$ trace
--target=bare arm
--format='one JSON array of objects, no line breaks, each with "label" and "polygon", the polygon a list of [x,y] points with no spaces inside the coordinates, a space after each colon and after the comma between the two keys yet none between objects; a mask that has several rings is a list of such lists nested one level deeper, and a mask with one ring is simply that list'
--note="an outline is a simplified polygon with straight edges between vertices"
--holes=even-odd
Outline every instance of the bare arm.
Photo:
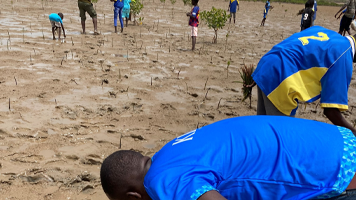
[{"label": "bare arm", "polygon": [[335,18],[337,18],[337,14],[343,10],[344,10],[344,9],[347,5],[346,4],[335,14]]},{"label": "bare arm", "polygon": [[61,24],[64,36],[65,39],[66,37],[65,30],[63,24]]},{"label": "bare arm", "polygon": [[336,108],[324,108],[324,113],[331,122],[335,125],[341,126],[349,129],[353,132],[356,137],[356,131],[351,124],[349,124],[343,116],[342,117],[340,110]]},{"label": "bare arm", "polygon": [[212,191],[209,191],[205,193],[197,199],[200,200],[228,200],[225,198],[218,192],[214,190],[210,190]]}]

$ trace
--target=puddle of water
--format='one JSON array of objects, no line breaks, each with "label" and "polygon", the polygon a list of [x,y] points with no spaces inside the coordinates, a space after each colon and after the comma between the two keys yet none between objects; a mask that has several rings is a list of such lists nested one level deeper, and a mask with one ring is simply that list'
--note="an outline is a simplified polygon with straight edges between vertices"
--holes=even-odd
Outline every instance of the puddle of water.
[{"label": "puddle of water", "polygon": [[149,143],[145,143],[144,142],[143,147],[150,149],[152,149],[156,147],[157,145],[153,142],[147,142]]},{"label": "puddle of water", "polygon": [[55,153],[53,150],[43,150],[39,152],[39,155],[41,155],[46,159],[54,157]]},{"label": "puddle of water", "polygon": [[64,119],[55,118],[51,118],[50,121],[51,124],[63,124],[65,125],[74,124],[78,121],[75,120],[72,120],[64,118]]},{"label": "puddle of water", "polygon": [[165,92],[160,92],[156,93],[155,97],[162,102],[182,102],[185,100],[182,98],[174,95],[168,91]]}]

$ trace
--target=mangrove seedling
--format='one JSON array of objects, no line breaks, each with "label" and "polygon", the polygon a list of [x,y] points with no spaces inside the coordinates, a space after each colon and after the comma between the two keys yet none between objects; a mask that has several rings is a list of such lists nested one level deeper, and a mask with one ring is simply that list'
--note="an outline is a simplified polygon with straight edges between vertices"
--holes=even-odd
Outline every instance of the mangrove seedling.
[{"label": "mangrove seedling", "polygon": [[242,101],[246,100],[248,97],[250,101],[250,109],[251,107],[251,103],[252,91],[252,87],[248,87],[246,86],[250,85],[254,83],[253,77],[252,79],[252,74],[254,70],[254,66],[252,64],[249,66],[244,65],[241,70],[239,70],[240,75],[243,82],[243,99]]},{"label": "mangrove seedling", "polygon": [[201,13],[201,17],[204,22],[208,25],[208,27],[213,29],[215,33],[215,35],[213,39],[213,43],[217,43],[217,31],[225,26],[225,24],[228,18],[230,18],[230,15],[226,13],[226,10],[220,9],[218,9],[214,7],[211,7],[213,8],[209,11],[204,11]]}]

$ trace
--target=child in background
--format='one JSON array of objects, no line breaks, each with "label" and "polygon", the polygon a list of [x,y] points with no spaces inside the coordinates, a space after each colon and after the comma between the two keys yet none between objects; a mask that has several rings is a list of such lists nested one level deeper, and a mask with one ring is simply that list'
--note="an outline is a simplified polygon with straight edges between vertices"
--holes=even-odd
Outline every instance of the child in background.
[{"label": "child in background", "polygon": [[[350,28],[346,29],[348,30],[345,29],[343,30],[342,35],[345,36],[346,30],[350,36],[351,35],[350,30]],[[341,16],[342,15],[347,11],[347,7],[342,13],[341,12],[337,19],[339,19]],[[340,21],[340,28],[341,26],[342,22],[343,24],[343,19],[344,19],[343,17]]]},{"label": "child in background", "polygon": [[230,0],[228,11],[230,10],[230,22],[231,24],[231,19],[233,16],[234,22],[235,25],[236,14],[237,8],[237,6],[239,10],[239,4],[238,0]]},{"label": "child in background", "polygon": [[110,0],[111,2],[115,2],[114,5],[114,19],[115,33],[117,33],[117,19],[119,15],[119,17],[121,28],[121,34],[123,31],[123,23],[122,14],[122,10],[124,6],[123,0]]},{"label": "child in background", "polygon": [[265,3],[264,16],[260,26],[264,26],[268,12],[271,8],[272,11],[273,7],[273,6],[270,5],[270,0],[267,0],[266,5]]},{"label": "child in background", "polygon": [[314,1],[307,1],[305,4],[305,8],[302,14],[301,27],[301,31],[302,31],[312,26],[313,19],[314,13],[313,9],[314,5]]},{"label": "child in background", "polygon": [[62,13],[57,13],[59,14],[53,13],[49,15],[49,19],[52,26],[52,28],[53,40],[57,39],[55,37],[55,32],[58,28],[58,36],[60,40],[61,38],[60,39],[61,36],[61,28],[62,28],[64,36],[65,39],[66,37],[65,32],[62,20],[63,20],[64,17]]},{"label": "child in background", "polygon": [[188,12],[186,15],[190,17],[189,24],[190,27],[191,25],[191,29],[192,45],[192,51],[196,50],[195,49],[196,39],[198,33],[199,17],[199,6],[197,5],[199,1],[200,0],[192,0],[192,5],[194,6],[191,12]]},{"label": "child in background", "polygon": [[122,0],[124,4],[122,11],[122,18],[126,18],[126,28],[128,25],[128,21],[130,17],[130,4],[131,0]]}]

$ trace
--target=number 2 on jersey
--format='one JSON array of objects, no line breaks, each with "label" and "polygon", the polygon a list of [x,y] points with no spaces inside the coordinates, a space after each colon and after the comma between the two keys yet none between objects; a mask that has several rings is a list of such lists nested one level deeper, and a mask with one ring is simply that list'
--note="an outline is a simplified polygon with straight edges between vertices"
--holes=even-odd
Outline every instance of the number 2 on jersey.
[{"label": "number 2 on jersey", "polygon": [[325,41],[329,40],[329,38],[325,33],[319,32],[318,33],[318,37],[316,36],[310,36],[297,38],[302,42],[303,46],[304,46],[309,44],[309,40],[312,40]]}]

